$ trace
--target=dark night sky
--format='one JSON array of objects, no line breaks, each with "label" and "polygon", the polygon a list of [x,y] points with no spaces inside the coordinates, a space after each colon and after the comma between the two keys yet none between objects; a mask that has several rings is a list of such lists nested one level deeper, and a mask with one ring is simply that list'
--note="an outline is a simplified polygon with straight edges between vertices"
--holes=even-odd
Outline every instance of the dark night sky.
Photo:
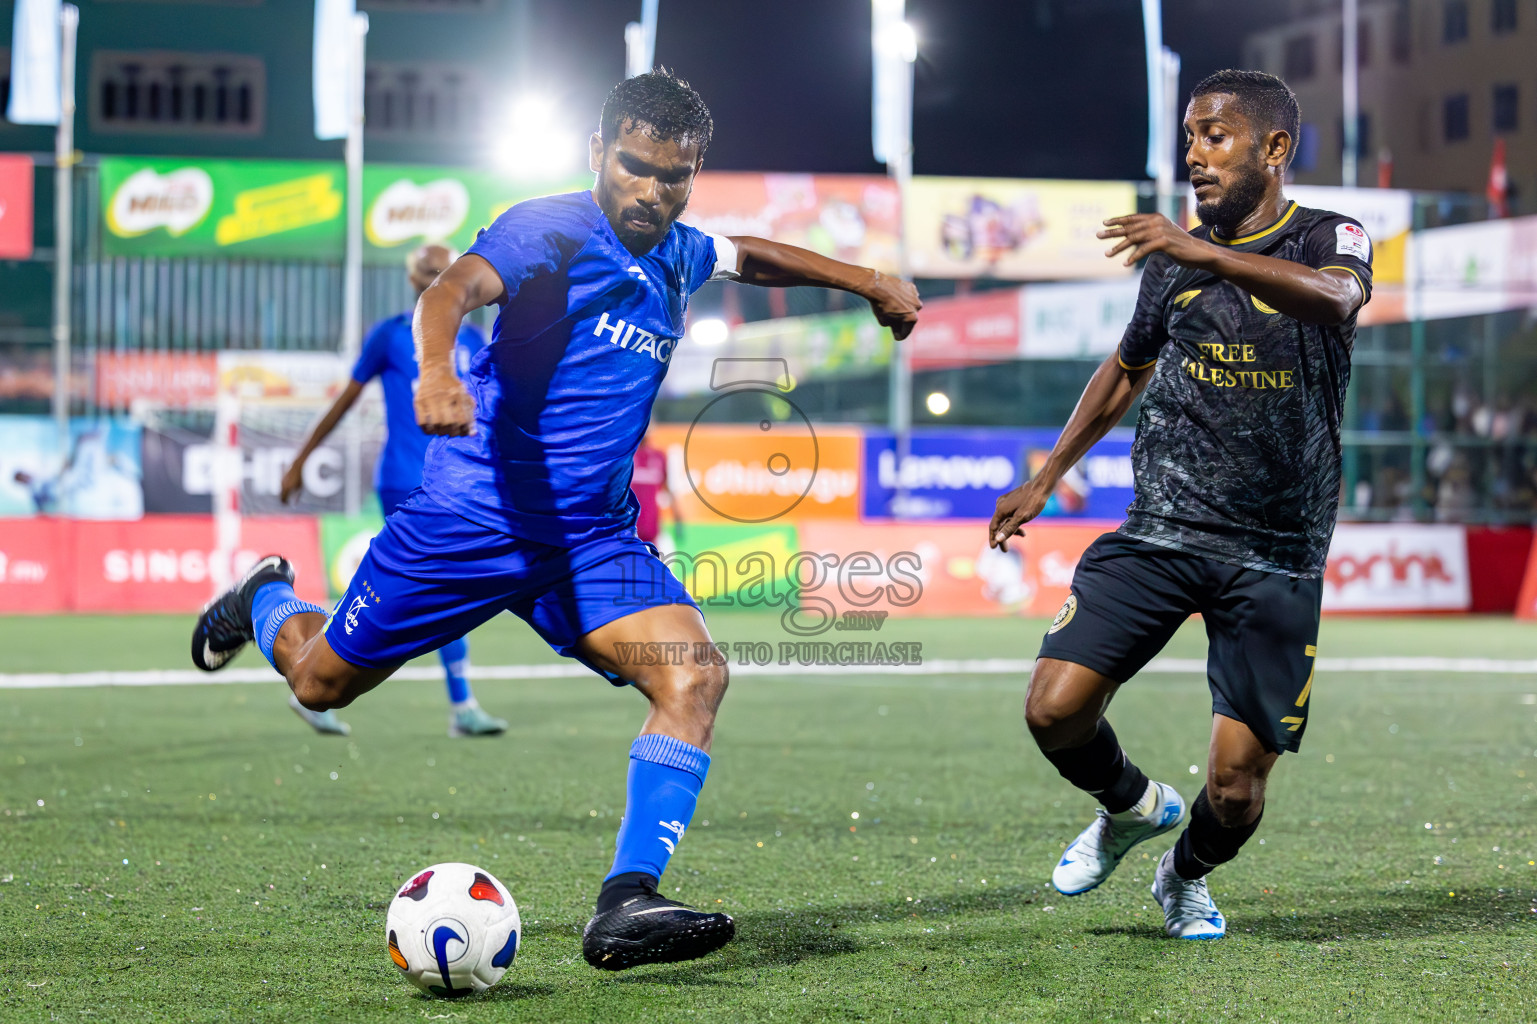
[{"label": "dark night sky", "polygon": [[[1137,179],[1145,176],[1146,94],[1140,0],[908,0],[908,17],[920,34],[915,93],[915,170],[916,174]],[[712,107],[718,130],[706,164],[713,169],[842,172],[880,172],[870,153],[870,0],[775,0],[753,3],[712,0],[661,0],[656,59],[691,80]],[[557,90],[566,109],[594,120],[605,91],[623,71],[622,24],[639,16],[640,0],[535,0],[533,79]],[[1274,18],[1263,5],[1211,0],[1164,0],[1164,41],[1182,55],[1182,91],[1213,70],[1237,64],[1244,35]]]}]

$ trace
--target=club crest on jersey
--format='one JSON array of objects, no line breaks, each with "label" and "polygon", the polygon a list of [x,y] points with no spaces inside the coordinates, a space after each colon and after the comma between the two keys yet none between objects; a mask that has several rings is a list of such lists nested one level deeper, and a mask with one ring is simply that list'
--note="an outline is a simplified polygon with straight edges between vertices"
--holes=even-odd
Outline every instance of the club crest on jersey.
[{"label": "club crest on jersey", "polygon": [[359,615],[367,606],[367,602],[360,596],[356,596],[353,600],[346,613],[344,619],[345,630],[348,635],[352,634],[359,623]]},{"label": "club crest on jersey", "polygon": [[655,334],[618,318],[610,319],[609,314],[604,312],[594,327],[592,334],[599,337],[608,336],[609,343],[632,352],[647,354],[664,365],[669,362],[674,347],[678,339]]},{"label": "club crest on jersey", "polygon": [[1057,613],[1051,626],[1048,630],[1048,634],[1054,634],[1071,622],[1077,610],[1077,600],[1076,595],[1070,593],[1068,597]]}]

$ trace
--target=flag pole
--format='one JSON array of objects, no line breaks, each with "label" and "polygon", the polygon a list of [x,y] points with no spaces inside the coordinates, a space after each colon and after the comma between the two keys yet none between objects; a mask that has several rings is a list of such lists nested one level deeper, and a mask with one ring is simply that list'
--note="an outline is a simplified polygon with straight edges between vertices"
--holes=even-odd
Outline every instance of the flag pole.
[{"label": "flag pole", "polygon": [[71,446],[70,417],[71,318],[73,235],[72,185],[74,157],[73,126],[75,111],[75,58],[79,10],[73,4],[63,4],[60,10],[61,45],[59,90],[60,114],[56,134],[55,161],[55,262],[53,333],[55,364],[53,410],[62,466],[68,460]]},{"label": "flag pole", "polygon": [[[351,58],[347,86],[349,103],[345,155],[347,198],[344,280],[344,317],[342,347],[343,356],[349,365],[356,361],[361,347],[362,323],[363,170],[364,90],[366,48],[369,20],[367,13],[353,13],[352,18]],[[350,424],[345,435],[346,461],[344,506],[348,516],[358,516],[362,502],[361,440],[355,422]]]}]

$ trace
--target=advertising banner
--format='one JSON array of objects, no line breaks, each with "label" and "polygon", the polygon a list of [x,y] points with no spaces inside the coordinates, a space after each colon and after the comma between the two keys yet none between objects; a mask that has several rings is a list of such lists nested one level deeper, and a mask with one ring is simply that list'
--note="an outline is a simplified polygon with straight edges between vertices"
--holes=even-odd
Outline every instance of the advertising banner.
[{"label": "advertising banner", "polygon": [[182,408],[209,402],[216,396],[218,379],[218,360],[214,353],[168,352],[125,352],[99,351],[95,356],[97,400],[102,406],[124,408],[139,400],[149,400],[165,407]]},{"label": "advertising banner", "polygon": [[73,550],[68,537],[75,525],[72,521],[49,518],[9,520],[0,525],[0,614],[46,613],[67,610],[72,586],[71,571]]},{"label": "advertising banner", "polygon": [[1414,320],[1467,316],[1537,305],[1537,217],[1522,217],[1466,224],[1420,231],[1413,234],[1407,258],[1407,317]]},{"label": "advertising banner", "polygon": [[904,214],[911,270],[916,276],[938,278],[1054,279],[1119,277],[1132,273],[1120,261],[1104,257],[1105,244],[1095,237],[1105,218],[1137,212],[1135,185],[1123,182],[915,177],[909,189]]},{"label": "advertising banner", "polygon": [[365,260],[377,263],[402,258],[409,249],[425,242],[442,242],[461,253],[473,242],[479,230],[516,203],[543,195],[584,190],[592,186],[591,175],[560,182],[535,184],[512,182],[492,173],[469,169],[381,164],[364,165],[364,208]]},{"label": "advertising banner", "polygon": [[103,158],[99,171],[104,228],[101,245],[107,255],[182,255],[221,254],[233,257],[293,257],[318,260],[340,260],[343,249],[344,169],[340,161],[190,160],[162,158]]},{"label": "advertising banner", "polygon": [[[813,587],[804,577],[798,595],[799,604],[841,617],[844,610],[883,611],[895,616],[943,616],[1012,615],[1053,617],[1066,599],[1077,562],[1091,542],[1115,524],[1041,524],[1010,543],[1007,553],[990,548],[985,521],[962,523],[840,524],[814,521],[799,525],[801,549],[821,555],[826,570]],[[837,635],[837,640],[851,640],[855,636]]]},{"label": "advertising banner", "polygon": [[291,400],[329,402],[341,392],[349,378],[349,364],[339,353],[322,351],[289,351],[225,350],[217,354],[218,390],[236,395],[245,400]]},{"label": "advertising banner", "polygon": [[23,154],[0,154],[0,259],[21,260],[31,258],[34,243],[33,222],[34,182],[34,166],[31,157]]},{"label": "advertising banner", "polygon": [[[867,519],[885,519],[900,514],[906,518],[945,519],[991,519],[997,498],[1033,475],[1043,465],[1059,434],[1055,429],[996,429],[988,430],[913,430],[909,456],[898,466],[895,437],[887,431],[867,431],[864,439],[862,515]],[[1046,506],[1041,518],[1121,521],[1133,496],[1133,479],[1130,453],[1133,431],[1119,427],[1093,447],[1063,479]]]},{"label": "advertising banner", "polygon": [[[345,507],[345,437],[342,430],[332,434],[307,460],[303,474],[303,489],[288,506],[280,501],[281,482],[302,441],[303,426],[314,414],[308,413],[290,425],[294,429],[275,432],[243,423],[238,427],[242,514],[248,516],[281,515],[299,513],[341,513]],[[207,419],[195,427],[158,423],[145,428],[142,435],[143,507],[147,513],[212,513],[219,448],[212,443],[213,421]],[[361,446],[363,480],[371,480],[383,439],[376,434],[365,437]]]},{"label": "advertising banner", "polygon": [[1324,576],[1323,610],[1330,612],[1397,612],[1468,611],[1471,600],[1465,527],[1458,525],[1340,523],[1334,534]]},{"label": "advertising banner", "polygon": [[[222,160],[110,157],[100,161],[100,198],[104,221],[102,248],[107,255],[206,256],[341,260],[345,242],[345,171],[341,161]],[[462,252],[479,230],[512,204],[541,195],[590,187],[589,178],[529,185],[475,169],[369,164],[364,167],[364,214],[365,258],[372,262],[392,262],[411,246],[424,241],[443,241]]]},{"label": "advertising banner", "polygon": [[297,516],[244,522],[239,547],[225,566],[216,550],[214,520],[207,516],[153,516],[132,522],[94,522],[58,519],[41,519],[8,523],[0,535],[0,614],[31,614],[70,611],[195,613],[209,600],[219,582],[235,578],[266,553],[281,551],[296,565],[298,597],[319,603],[326,600],[315,519]]},{"label": "advertising banner", "polygon": [[1537,545],[1533,545],[1528,557],[1518,595],[1514,617],[1529,620],[1537,620]]},{"label": "advertising banner", "polygon": [[213,595],[217,579],[232,580],[269,552],[280,551],[296,566],[296,594],[302,599],[320,603],[326,601],[316,522],[312,517],[290,517],[243,521],[239,547],[225,568],[219,564],[212,516],[151,516],[134,523],[75,523],[71,610],[109,612],[196,612]]},{"label": "advertising banner", "polygon": [[1103,357],[1116,350],[1134,311],[1141,281],[1140,271],[1128,279],[1099,282],[1032,284],[1022,289],[1022,334],[1019,354],[1025,358],[1070,358]]},{"label": "advertising banner", "polygon": [[673,548],[664,551],[663,559],[696,600],[707,609],[719,607],[755,608],[779,606],[795,588],[794,580],[786,578],[785,569],[799,550],[796,525],[780,522],[751,525],[687,522],[672,531]]},{"label": "advertising banner", "polygon": [[[653,427],[652,442],[667,453],[668,485],[678,502],[686,531],[700,525],[794,523],[810,518],[857,520],[859,512],[861,434],[855,428],[812,426],[794,410],[783,420],[766,419],[754,424],[670,424]],[[728,402],[743,393],[735,392],[723,396]]]},{"label": "advertising banner", "polygon": [[61,454],[56,425],[50,416],[0,416],[0,517],[24,517],[42,514],[91,519],[135,519],[144,512],[141,488],[140,427],[126,418],[77,418],[71,421],[71,451]]},{"label": "advertising banner", "polygon": [[846,373],[866,373],[889,366],[892,343],[891,331],[878,325],[866,310],[756,321],[738,326],[724,344],[703,348],[690,337],[675,349],[668,373],[663,381],[662,394],[669,397],[708,394],[718,382],[717,364],[722,361],[780,359],[792,381]]},{"label": "advertising banner", "polygon": [[900,203],[896,183],[884,176],[787,174],[706,171],[699,174],[683,221],[705,231],[725,235],[751,235],[795,245],[847,262],[871,267],[886,273],[900,272]]},{"label": "advertising banner", "polygon": [[1019,357],[1022,328],[1021,304],[1024,289],[1010,288],[957,297],[935,299],[925,303],[918,324],[907,342],[911,347],[913,368],[919,370],[959,367],[981,362],[996,362]]}]

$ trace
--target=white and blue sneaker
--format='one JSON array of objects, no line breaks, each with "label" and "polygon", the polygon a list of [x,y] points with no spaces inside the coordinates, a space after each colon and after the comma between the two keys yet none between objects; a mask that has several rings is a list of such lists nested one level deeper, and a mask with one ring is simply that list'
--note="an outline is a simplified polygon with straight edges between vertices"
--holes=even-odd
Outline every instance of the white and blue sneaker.
[{"label": "white and blue sneaker", "polygon": [[1163,906],[1166,921],[1165,930],[1170,937],[1192,940],[1220,939],[1225,936],[1226,924],[1225,919],[1212,900],[1204,877],[1193,881],[1184,879],[1174,871],[1172,848],[1160,860],[1151,889],[1152,896]]},{"label": "white and blue sneaker", "polygon": [[337,718],[334,710],[314,711],[304,707],[295,695],[290,692],[288,700],[290,708],[317,732],[322,734],[344,736],[350,735],[350,725]]},{"label": "white and blue sneaker", "polygon": [[1110,876],[1129,850],[1137,844],[1177,828],[1185,814],[1185,803],[1176,790],[1166,784],[1153,782],[1156,791],[1153,809],[1145,815],[1111,815],[1102,808],[1096,809],[1096,820],[1067,847],[1052,873],[1052,884],[1063,895],[1073,896],[1085,893],[1099,886]]}]

